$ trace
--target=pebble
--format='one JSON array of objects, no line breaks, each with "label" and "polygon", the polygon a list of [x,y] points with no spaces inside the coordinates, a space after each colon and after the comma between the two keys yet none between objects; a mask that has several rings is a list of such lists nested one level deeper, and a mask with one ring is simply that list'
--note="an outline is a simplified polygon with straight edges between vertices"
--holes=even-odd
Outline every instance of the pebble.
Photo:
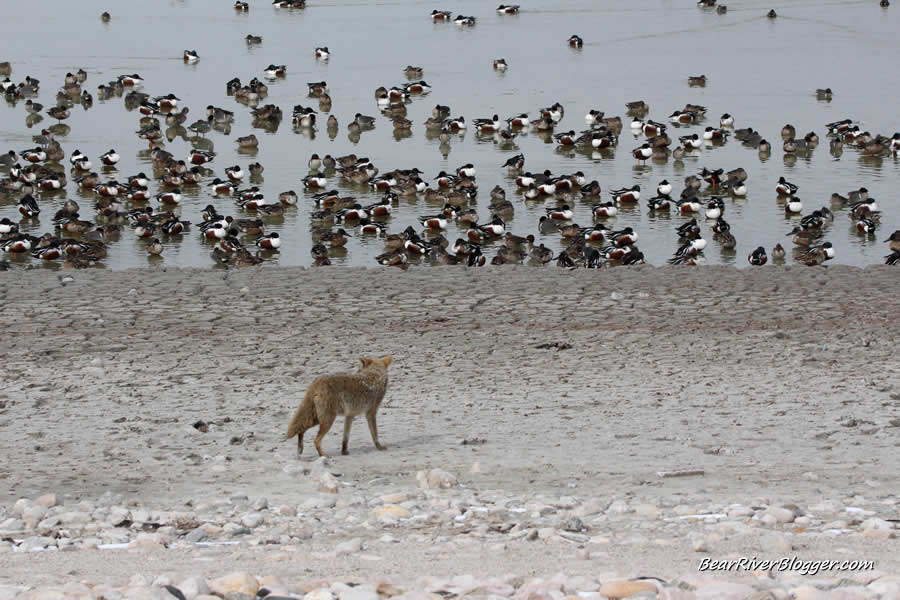
[{"label": "pebble", "polygon": [[231,592],[237,592],[254,597],[259,588],[259,584],[255,577],[245,572],[234,572],[209,582],[209,590],[212,594],[223,596]]},{"label": "pebble", "polygon": [[458,480],[454,475],[442,469],[432,469],[429,471],[419,471],[416,476],[420,487],[426,489],[448,489],[458,486]]},{"label": "pebble", "polygon": [[259,526],[264,522],[265,518],[261,513],[257,512],[254,512],[243,515],[241,518],[241,523],[248,528],[253,529]]},{"label": "pebble", "polygon": [[785,535],[777,532],[768,532],[761,536],[759,542],[760,548],[762,552],[770,556],[781,556],[785,555],[792,550],[792,544]]}]

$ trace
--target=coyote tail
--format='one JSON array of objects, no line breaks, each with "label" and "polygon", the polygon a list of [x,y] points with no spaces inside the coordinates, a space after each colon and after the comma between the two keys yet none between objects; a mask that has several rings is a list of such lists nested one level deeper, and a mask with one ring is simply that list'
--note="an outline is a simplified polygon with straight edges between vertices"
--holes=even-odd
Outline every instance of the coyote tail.
[{"label": "coyote tail", "polygon": [[285,440],[290,439],[302,432],[312,427],[318,423],[318,418],[316,412],[315,403],[313,399],[314,392],[308,389],[302,402],[296,411],[289,425]]}]

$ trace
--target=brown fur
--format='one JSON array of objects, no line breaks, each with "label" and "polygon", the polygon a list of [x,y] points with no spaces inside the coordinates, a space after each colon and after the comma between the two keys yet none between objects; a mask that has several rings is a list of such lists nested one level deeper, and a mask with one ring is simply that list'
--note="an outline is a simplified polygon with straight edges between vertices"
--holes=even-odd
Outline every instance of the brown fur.
[{"label": "brown fur", "polygon": [[387,370],[392,361],[392,355],[379,358],[360,357],[361,365],[358,373],[321,376],[314,380],[307,390],[304,399],[297,409],[289,426],[286,440],[298,435],[298,454],[302,455],[304,432],[318,424],[319,428],[314,443],[319,456],[327,456],[322,449],[321,442],[333,424],[337,416],[344,416],[344,432],[342,446],[342,454],[348,454],[348,443],[353,417],[365,414],[375,447],[379,450],[386,449],[378,440],[376,414],[384,396],[388,383]]}]

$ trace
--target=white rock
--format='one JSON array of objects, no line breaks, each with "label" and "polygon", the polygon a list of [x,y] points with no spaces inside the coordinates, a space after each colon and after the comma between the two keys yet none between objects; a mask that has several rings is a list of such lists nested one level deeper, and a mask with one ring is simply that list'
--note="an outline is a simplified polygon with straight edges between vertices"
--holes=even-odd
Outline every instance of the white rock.
[{"label": "white rock", "polygon": [[353,539],[340,543],[335,546],[335,551],[338,555],[347,554],[354,554],[360,552],[362,549],[363,543],[361,538],[353,538]]},{"label": "white rock", "polygon": [[351,587],[343,583],[334,583],[331,587],[331,591],[338,596],[339,600],[380,600],[375,586],[371,584],[364,584]]},{"label": "white rock", "polygon": [[458,480],[454,475],[442,469],[432,469],[428,472],[422,471],[417,472],[417,479],[420,487],[426,489],[448,489],[458,486]]},{"label": "white rock", "polygon": [[51,493],[49,494],[45,494],[39,497],[35,501],[36,503],[46,508],[51,508],[56,506],[57,502],[57,498],[55,494]]},{"label": "white rock", "polygon": [[257,512],[254,512],[243,515],[241,519],[242,524],[251,529],[255,528],[259,526],[264,523],[265,519],[261,513]]},{"label": "white rock", "polygon": [[254,511],[261,511],[269,507],[268,502],[266,497],[261,497],[253,502],[252,507]]},{"label": "white rock", "polygon": [[765,514],[770,515],[774,518],[776,523],[785,524],[793,522],[796,515],[792,510],[780,507],[769,507],[765,512]]},{"label": "white rock", "polygon": [[192,576],[183,581],[176,586],[185,596],[186,600],[193,600],[200,595],[204,595],[209,593],[209,588],[204,577]]},{"label": "white rock", "polygon": [[768,532],[760,537],[760,547],[763,552],[770,556],[781,556],[785,555],[792,550],[792,544],[786,536],[777,532]]},{"label": "white rock", "polygon": [[877,518],[871,518],[865,520],[861,523],[860,527],[863,531],[874,530],[893,530],[893,524],[885,520]]},{"label": "white rock", "polygon": [[303,600],[335,600],[335,597],[329,589],[324,587],[322,588],[318,588],[307,593],[303,596]]}]

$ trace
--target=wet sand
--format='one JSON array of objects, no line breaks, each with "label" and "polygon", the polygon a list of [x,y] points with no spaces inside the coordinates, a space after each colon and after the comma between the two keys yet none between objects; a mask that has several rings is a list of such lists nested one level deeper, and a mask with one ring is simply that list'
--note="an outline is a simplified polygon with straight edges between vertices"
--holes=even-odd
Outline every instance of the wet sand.
[{"label": "wet sand", "polygon": [[[416,489],[416,471],[438,467],[455,473],[468,490],[498,490],[525,498],[538,493],[635,501],[649,494],[660,503],[751,503],[758,498],[804,506],[829,498],[888,497],[900,488],[895,462],[900,411],[896,269],[888,267],[762,268],[739,271],[721,266],[686,269],[645,267],[597,271],[519,268],[489,270],[437,269],[428,272],[354,269],[141,270],[71,272],[74,281],[64,285],[57,273],[21,270],[1,288],[4,379],[0,402],[0,479],[8,494],[5,504],[51,492],[67,505],[111,492],[146,506],[173,507],[191,499],[234,496],[267,497],[271,505],[303,502],[316,488],[296,477],[296,442],[282,440],[288,420],[309,382],[322,373],[354,369],[359,354],[394,354],[390,385],[379,421],[385,453],[374,450],[364,424],[355,425],[348,457],[340,457],[340,423],[324,440],[334,470],[358,489]],[[86,560],[59,553],[34,560],[15,554],[14,582],[45,561],[57,565],[43,578],[67,580],[56,561]],[[540,554],[511,552],[501,565],[509,572],[547,572]],[[635,552],[662,569],[667,556],[648,541]],[[896,544],[884,541],[863,557],[890,560]],[[659,478],[659,470],[703,469],[701,477]],[[453,572],[454,556],[435,557],[433,572]],[[301,464],[310,465],[315,453],[309,442]],[[191,426],[201,419],[210,425],[205,434]],[[168,559],[173,569],[184,561],[174,553]],[[387,569],[415,570],[415,561]]]}]

